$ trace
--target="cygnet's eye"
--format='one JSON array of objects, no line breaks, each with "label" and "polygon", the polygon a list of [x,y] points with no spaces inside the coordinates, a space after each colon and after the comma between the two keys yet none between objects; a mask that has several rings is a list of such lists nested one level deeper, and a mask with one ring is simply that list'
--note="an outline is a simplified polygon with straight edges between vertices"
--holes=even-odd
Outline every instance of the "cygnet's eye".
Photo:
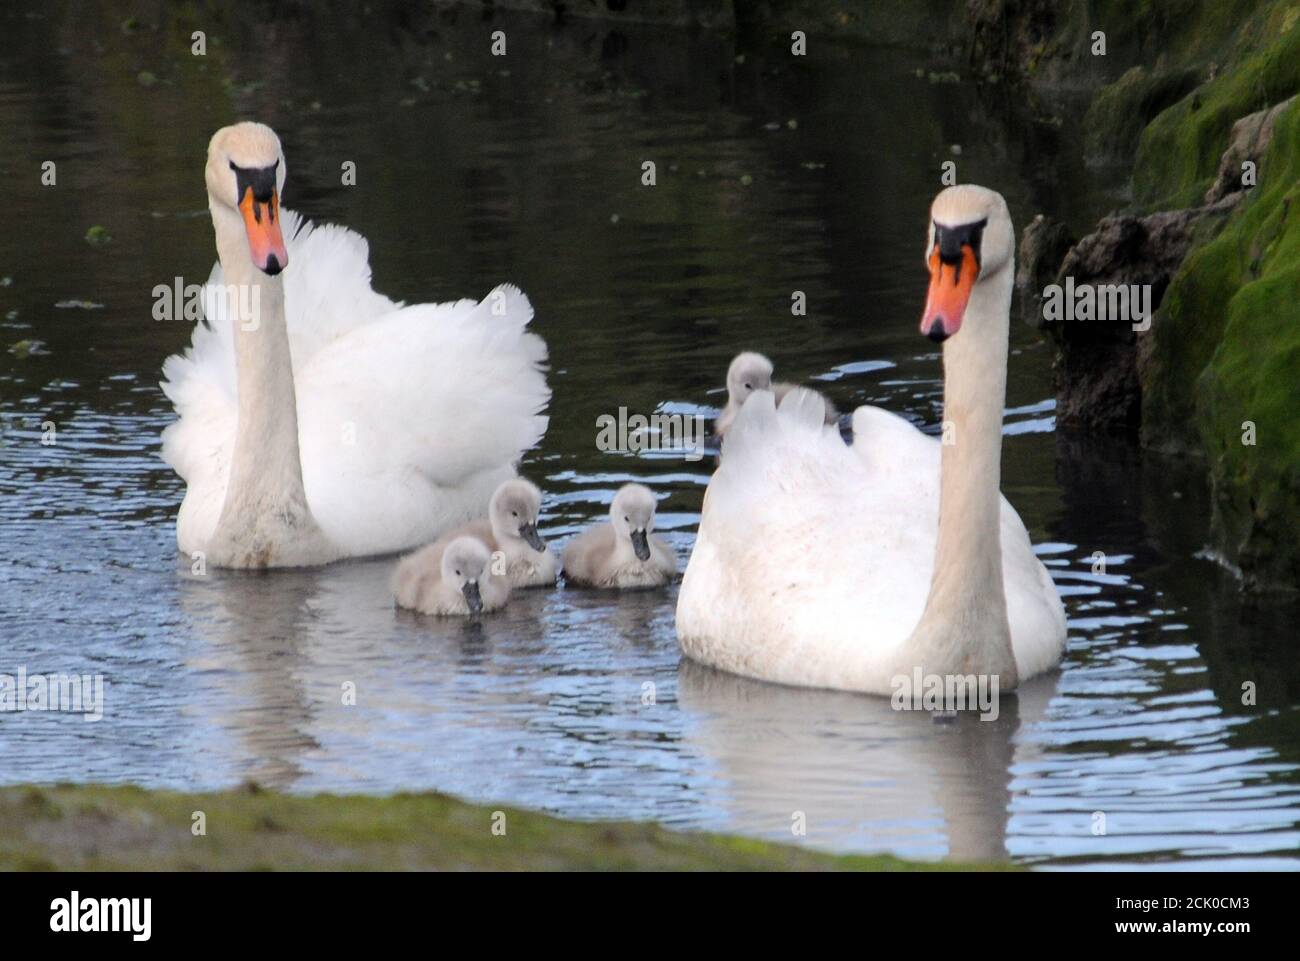
[{"label": "cygnet's eye", "polygon": [[750,383],[746,383],[743,385],[745,389],[749,390],[753,389],[751,384]]},{"label": "cygnet's eye", "polygon": [[630,517],[626,515],[625,515],[624,519],[626,523],[630,523]]},{"label": "cygnet's eye", "polygon": [[461,570],[456,570],[455,573],[456,576],[461,576],[462,574]]}]

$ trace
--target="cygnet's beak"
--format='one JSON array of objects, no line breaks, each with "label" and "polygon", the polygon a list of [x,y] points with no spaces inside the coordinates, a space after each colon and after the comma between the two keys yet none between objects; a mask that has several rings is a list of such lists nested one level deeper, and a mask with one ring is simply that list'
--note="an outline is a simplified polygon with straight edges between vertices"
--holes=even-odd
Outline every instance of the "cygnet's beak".
[{"label": "cygnet's beak", "polygon": [[634,551],[637,558],[642,561],[646,561],[650,558],[651,554],[648,542],[648,536],[645,528],[637,530],[633,530],[630,536]]},{"label": "cygnet's beak", "polygon": [[518,532],[520,537],[534,550],[540,553],[546,551],[546,544],[539,534],[536,523],[526,523],[520,527]]},{"label": "cygnet's beak", "polygon": [[467,581],[462,588],[462,592],[466,600],[468,606],[471,613],[480,613],[483,607],[478,581],[474,581]]}]

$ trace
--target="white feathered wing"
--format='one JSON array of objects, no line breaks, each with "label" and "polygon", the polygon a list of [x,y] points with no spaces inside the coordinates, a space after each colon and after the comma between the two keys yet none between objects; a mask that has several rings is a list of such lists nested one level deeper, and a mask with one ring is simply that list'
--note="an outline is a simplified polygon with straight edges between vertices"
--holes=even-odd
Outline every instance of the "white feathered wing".
[{"label": "white feathered wing", "polygon": [[[854,443],[846,446],[835,428],[824,426],[821,402],[810,392],[789,397],[778,409],[770,392],[759,392],[747,400],[727,437],[724,457],[708,488],[697,539],[683,579],[677,610],[677,631],[684,653],[696,660],[735,673],[781,683],[889,694],[897,663],[894,654],[920,620],[929,591],[938,531],[940,443],[898,416],[877,407],[859,407],[853,415]],[[1046,569],[1034,554],[1025,527],[1012,506],[1002,498],[1000,535],[1012,646],[1022,681],[1057,662],[1065,637],[1064,612]]]},{"label": "white feathered wing", "polygon": [[[288,210],[281,211],[290,262],[283,275],[286,318],[296,390],[301,462],[308,504],[323,533],[348,557],[401,551],[433,539],[450,526],[482,514],[497,483],[513,474],[521,454],[541,440],[547,426],[546,344],[526,328],[534,313],[526,295],[512,284],[498,287],[483,300],[403,306],[372,290],[367,241],[357,233],[336,225],[316,226]],[[214,268],[203,299],[208,322],[196,325],[190,349],[165,361],[163,388],[180,417],[164,431],[162,456],[188,484],[178,519],[178,545],[184,553],[202,549],[214,532],[224,502],[237,424],[238,405],[232,326],[217,291],[223,280],[219,263]]]}]

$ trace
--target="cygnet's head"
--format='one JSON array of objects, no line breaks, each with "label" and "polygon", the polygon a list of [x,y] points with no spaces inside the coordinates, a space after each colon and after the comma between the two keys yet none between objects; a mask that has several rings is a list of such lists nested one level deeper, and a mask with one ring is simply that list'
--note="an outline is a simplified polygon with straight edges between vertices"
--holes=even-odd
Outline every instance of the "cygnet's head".
[{"label": "cygnet's head", "polygon": [[483,607],[479,583],[488,576],[492,556],[487,546],[479,538],[465,536],[454,539],[444,550],[441,563],[441,576],[444,582],[461,591],[471,613],[480,613]]},{"label": "cygnet's head", "polygon": [[754,391],[771,389],[774,368],[770,360],[761,354],[753,352],[742,352],[735,357],[728,368],[727,383],[729,402],[738,408]]},{"label": "cygnet's head", "polygon": [[499,539],[512,538],[524,540],[534,551],[545,552],[546,546],[538,531],[537,524],[541,503],[541,493],[537,486],[522,478],[515,478],[502,483],[493,494],[489,507],[489,518],[495,536]]},{"label": "cygnet's head", "polygon": [[636,557],[643,562],[651,557],[648,536],[654,529],[656,500],[650,489],[640,484],[631,483],[623,486],[616,494],[610,508],[610,516],[616,531],[620,537],[631,541]]},{"label": "cygnet's head", "polygon": [[279,200],[286,177],[286,165],[279,139],[271,127],[255,122],[242,122],[218,130],[210,140],[205,170],[205,178],[212,208],[227,210],[243,219],[253,265],[268,275],[277,275],[288,265],[288,257],[280,227]]}]

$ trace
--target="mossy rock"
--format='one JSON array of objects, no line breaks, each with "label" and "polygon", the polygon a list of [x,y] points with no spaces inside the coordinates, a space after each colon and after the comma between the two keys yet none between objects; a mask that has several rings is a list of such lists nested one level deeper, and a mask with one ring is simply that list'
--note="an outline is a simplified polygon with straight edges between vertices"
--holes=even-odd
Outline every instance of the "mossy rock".
[{"label": "mossy rock", "polygon": [[1094,99],[1085,118],[1085,145],[1089,160],[1117,160],[1131,157],[1147,124],[1155,117],[1180,100],[1200,83],[1202,71],[1198,68],[1185,68],[1160,72],[1150,70],[1144,66],[1134,66],[1114,83],[1102,89]]},{"label": "mossy rock", "polygon": [[1300,198],[1300,110],[1296,104],[1281,117],[1263,165],[1264,182],[1252,191],[1247,209],[1220,239],[1206,249],[1207,259],[1219,258],[1214,274],[1229,285],[1223,333],[1208,366],[1197,381],[1198,421],[1211,458],[1215,495],[1215,534],[1229,560],[1241,567],[1251,586],[1300,586],[1300,425],[1295,414],[1300,404]]},{"label": "mossy rock", "polygon": [[1214,493],[1214,540],[1228,561],[1240,567],[1248,587],[1300,587],[1300,424],[1294,416],[1300,397],[1296,373],[1300,368],[1300,110],[1297,102],[1280,117],[1260,170],[1260,184],[1248,192],[1243,207],[1216,239],[1191,254],[1172,283],[1152,334],[1151,361],[1144,384],[1143,433],[1147,441],[1161,447],[1193,430],[1209,457]]},{"label": "mossy rock", "polygon": [[1155,118],[1141,134],[1133,180],[1135,198],[1146,209],[1166,209],[1198,205],[1213,181],[1233,123],[1244,116],[1284,100],[1300,90],[1300,16],[1291,18],[1291,4],[1279,4],[1265,21],[1277,23],[1278,36],[1261,51],[1247,57],[1198,88]]}]

